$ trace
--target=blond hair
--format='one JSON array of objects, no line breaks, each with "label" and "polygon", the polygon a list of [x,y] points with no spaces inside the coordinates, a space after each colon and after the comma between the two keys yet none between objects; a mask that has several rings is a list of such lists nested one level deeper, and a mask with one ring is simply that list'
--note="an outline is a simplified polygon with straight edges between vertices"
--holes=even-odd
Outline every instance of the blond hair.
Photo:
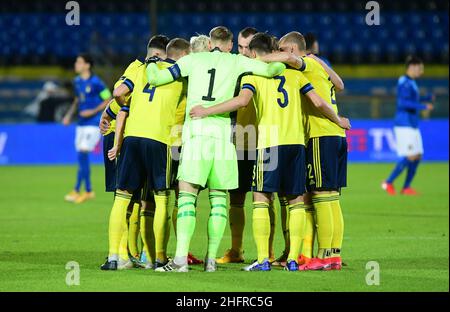
[{"label": "blond hair", "polygon": [[196,52],[205,52],[209,51],[210,38],[208,36],[204,35],[197,35],[199,36],[195,36],[191,37],[190,42],[191,51],[195,53]]}]

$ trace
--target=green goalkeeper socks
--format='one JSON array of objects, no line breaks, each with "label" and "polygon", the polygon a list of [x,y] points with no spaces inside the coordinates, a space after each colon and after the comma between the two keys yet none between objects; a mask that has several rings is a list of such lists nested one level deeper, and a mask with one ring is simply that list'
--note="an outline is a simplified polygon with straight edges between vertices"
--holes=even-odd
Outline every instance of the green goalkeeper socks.
[{"label": "green goalkeeper socks", "polygon": [[192,193],[180,191],[178,201],[177,229],[177,243],[175,259],[174,259],[177,265],[181,265],[186,264],[189,247],[191,239],[195,229],[196,223],[196,213],[195,208],[197,197],[197,195]]},{"label": "green goalkeeper socks", "polygon": [[217,255],[217,251],[223,236],[225,228],[227,224],[227,193],[223,191],[214,191],[209,193],[209,197],[211,206],[211,211],[208,222],[208,246],[207,259],[215,259]]}]

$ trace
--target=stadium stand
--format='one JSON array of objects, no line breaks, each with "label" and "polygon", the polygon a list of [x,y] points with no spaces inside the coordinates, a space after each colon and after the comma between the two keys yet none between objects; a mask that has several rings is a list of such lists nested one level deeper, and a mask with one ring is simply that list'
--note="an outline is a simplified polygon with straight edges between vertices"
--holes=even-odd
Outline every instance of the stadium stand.
[{"label": "stadium stand", "polygon": [[[381,26],[365,27],[365,8],[361,7],[361,2],[341,1],[284,1],[279,3],[275,1],[258,1],[252,0],[244,2],[222,1],[184,1],[180,2],[166,1],[160,5],[160,13],[157,17],[157,30],[170,36],[189,37],[196,33],[207,33],[212,26],[220,24],[226,25],[236,32],[246,26],[251,25],[279,36],[288,30],[295,29],[305,32],[315,32],[320,40],[321,48],[332,63],[391,63],[402,62],[407,54],[415,53],[421,54],[426,62],[448,63],[448,1],[418,1],[382,2]],[[101,47],[96,53],[117,63],[137,54],[136,51],[143,54],[142,42],[146,41],[150,33],[150,20],[146,1],[133,1],[126,3],[119,1],[80,1],[82,13],[80,26],[69,26],[65,24],[65,10],[55,12],[55,6],[48,1],[33,1],[30,6],[26,1],[3,3],[0,15],[0,26],[2,30],[0,37],[0,53],[2,65],[27,64],[59,64],[66,62],[80,51],[86,51],[95,46]],[[222,13],[225,9],[229,13]]]}]

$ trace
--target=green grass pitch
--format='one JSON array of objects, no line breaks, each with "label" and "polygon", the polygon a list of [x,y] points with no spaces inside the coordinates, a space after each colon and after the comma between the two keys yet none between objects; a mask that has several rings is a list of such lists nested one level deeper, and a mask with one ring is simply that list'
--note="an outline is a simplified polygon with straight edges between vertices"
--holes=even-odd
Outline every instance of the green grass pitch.
[{"label": "green grass pitch", "polygon": [[[0,291],[449,291],[449,285],[449,170],[448,163],[422,164],[413,185],[423,194],[418,197],[388,196],[380,190],[380,183],[392,168],[392,164],[350,164],[349,169],[349,187],[343,191],[342,202],[346,227],[342,258],[348,265],[341,271],[317,272],[286,272],[276,267],[270,272],[240,272],[241,265],[220,265],[217,273],[203,273],[201,267],[193,267],[189,274],[166,274],[138,269],[116,272],[102,272],[99,268],[107,253],[107,230],[109,211],[112,204],[112,195],[103,192],[103,167],[94,165],[92,175],[97,197],[94,201],[78,205],[63,202],[63,195],[72,188],[76,169],[72,166],[12,167],[0,167]],[[203,256],[206,250],[206,221],[209,210],[206,193],[201,193],[197,226],[191,249],[196,256]],[[251,232],[251,205],[248,197],[247,204],[247,225],[245,231],[245,246],[246,263],[257,257]],[[65,282],[68,271],[65,266],[68,261],[77,261],[80,265],[80,286],[67,286]],[[366,285],[366,263],[370,261],[378,261],[380,268],[380,286]],[[282,251],[283,243],[280,226],[278,221],[275,245],[277,256]],[[223,252],[230,245],[230,232],[227,228],[219,253]],[[175,241],[172,235],[168,253],[173,256]],[[398,180],[397,188],[403,183],[404,176]]]}]

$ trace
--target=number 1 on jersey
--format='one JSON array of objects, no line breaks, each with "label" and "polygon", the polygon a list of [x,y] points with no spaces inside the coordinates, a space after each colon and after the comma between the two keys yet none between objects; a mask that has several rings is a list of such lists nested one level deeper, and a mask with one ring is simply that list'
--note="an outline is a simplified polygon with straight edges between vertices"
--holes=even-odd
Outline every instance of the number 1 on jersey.
[{"label": "number 1 on jersey", "polygon": [[207,101],[215,101],[215,98],[212,97],[212,95],[214,84],[216,69],[212,68],[213,69],[208,70],[208,74],[210,74],[210,79],[209,84],[208,91],[207,95],[202,97],[202,100]]}]

